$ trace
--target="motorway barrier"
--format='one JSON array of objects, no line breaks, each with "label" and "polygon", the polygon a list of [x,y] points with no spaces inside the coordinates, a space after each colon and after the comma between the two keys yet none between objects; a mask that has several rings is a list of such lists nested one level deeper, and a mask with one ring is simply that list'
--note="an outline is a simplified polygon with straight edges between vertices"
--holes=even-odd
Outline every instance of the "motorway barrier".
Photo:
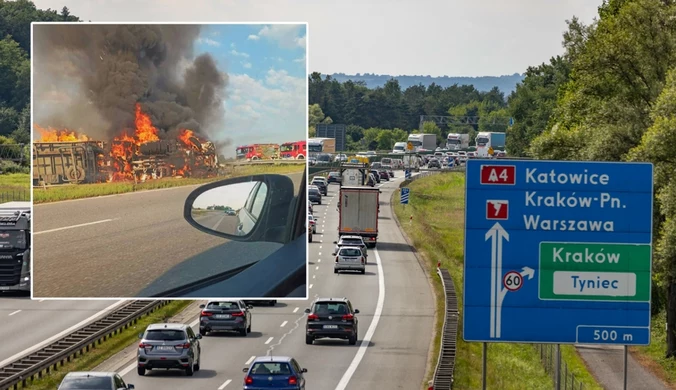
[{"label": "motorway barrier", "polygon": [[25,389],[35,377],[41,378],[43,374],[47,374],[52,370],[57,371],[58,367],[71,360],[88,352],[97,345],[131,326],[135,325],[138,320],[145,315],[154,312],[172,301],[140,300],[130,302],[110,312],[102,318],[91,323],[28,355],[0,368],[0,390],[17,389],[19,384]]},{"label": "motorway barrier", "polygon": [[433,390],[449,390],[452,388],[456,354],[459,316],[458,301],[453,281],[448,270],[439,268],[437,271],[441,279],[445,297],[445,316],[441,338],[441,343],[439,356],[433,379]]}]

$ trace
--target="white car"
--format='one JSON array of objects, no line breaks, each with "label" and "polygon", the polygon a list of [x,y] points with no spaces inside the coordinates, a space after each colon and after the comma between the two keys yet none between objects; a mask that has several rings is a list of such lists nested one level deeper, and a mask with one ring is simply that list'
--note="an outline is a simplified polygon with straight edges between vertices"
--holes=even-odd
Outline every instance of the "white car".
[{"label": "white car", "polygon": [[343,246],[337,252],[332,254],[336,257],[334,265],[334,273],[345,270],[359,271],[360,273],[365,274],[366,268],[366,259],[360,247],[354,246]]},{"label": "white car", "polygon": [[317,222],[314,216],[310,214],[309,216],[308,214],[308,222],[310,225],[312,229],[312,233],[315,234],[316,234],[316,226]]},{"label": "white car", "polygon": [[367,263],[368,254],[367,247],[361,236],[356,236],[344,235],[339,238],[339,241],[332,242],[336,245],[334,252],[338,252],[341,247],[347,246],[354,247],[358,247],[362,249],[365,259],[365,263]]}]

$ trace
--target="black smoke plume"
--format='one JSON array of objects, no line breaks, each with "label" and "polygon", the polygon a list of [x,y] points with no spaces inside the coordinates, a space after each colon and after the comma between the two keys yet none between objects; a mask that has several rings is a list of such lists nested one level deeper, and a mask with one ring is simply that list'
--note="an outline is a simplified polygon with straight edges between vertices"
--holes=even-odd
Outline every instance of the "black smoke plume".
[{"label": "black smoke plume", "polygon": [[200,25],[109,25],[79,24],[67,25],[43,24],[33,26],[34,106],[34,120],[38,125],[78,130],[96,139],[103,137],[109,139],[119,135],[125,130],[134,128],[135,103],[139,102],[144,112],[150,115],[154,125],[160,130],[160,138],[176,137],[179,129],[189,129],[221,146],[231,144],[224,133],[224,102],[228,76],[219,70],[214,59],[208,53],[193,57],[193,46],[200,34]]}]

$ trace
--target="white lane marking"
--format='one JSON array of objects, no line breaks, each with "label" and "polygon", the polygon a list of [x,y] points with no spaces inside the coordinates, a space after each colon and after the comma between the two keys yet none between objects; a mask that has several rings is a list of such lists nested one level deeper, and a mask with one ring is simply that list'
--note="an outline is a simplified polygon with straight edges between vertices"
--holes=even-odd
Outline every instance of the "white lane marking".
[{"label": "white lane marking", "polygon": [[212,230],[217,230],[218,226],[221,224],[225,217],[225,215],[223,215],[213,227]]},{"label": "white lane marking", "polygon": [[313,284],[310,284],[309,287],[310,290],[313,286]]},{"label": "white lane marking", "polygon": [[17,310],[9,314],[9,316],[13,316],[13,315],[17,314],[23,310]]},{"label": "white lane marking", "polygon": [[43,341],[0,362],[0,367],[3,367],[14,361],[24,357],[42,348],[52,342],[59,339],[68,334],[92,322],[103,314],[127,302],[128,301],[120,301],[116,302],[77,324]]},{"label": "white lane marking", "polygon": [[256,357],[257,356],[251,356],[245,363],[245,365],[247,365],[251,364]]},{"label": "white lane marking", "polygon": [[318,255],[321,256],[321,252],[319,252]]},{"label": "white lane marking", "polygon": [[320,239],[319,242],[320,243],[324,242]]},{"label": "white lane marking", "polygon": [[374,316],[368,329],[354,358],[336,388],[336,390],[345,390],[349,382],[359,365],[365,353],[374,334],[383,310],[385,295],[385,291],[384,274],[381,260],[377,249],[374,249],[378,270],[379,291],[377,304]]},{"label": "white lane marking", "polygon": [[299,307],[296,307],[293,311],[293,313],[296,313],[299,309]]},{"label": "white lane marking", "polygon": [[265,345],[267,345],[275,338],[273,337],[269,337],[265,343]]},{"label": "white lane marking", "polygon": [[315,279],[316,278],[316,274],[315,276],[314,274],[312,278]]},{"label": "white lane marking", "polygon": [[[123,377],[133,370],[137,367],[137,362],[135,361],[123,369],[119,372],[119,375]],[[195,328],[199,323],[199,318],[197,319],[188,325],[192,328]]]},{"label": "white lane marking", "polygon": [[284,321],[280,326],[280,327],[284,327],[288,322],[289,321]]},{"label": "white lane marking", "polygon": [[322,249],[322,245],[321,246],[320,244],[319,249]]},{"label": "white lane marking", "polygon": [[44,302],[45,300],[46,299],[43,299],[39,300],[39,302]]},{"label": "white lane marking", "polygon": [[318,259],[318,262],[321,262],[321,259]]},{"label": "white lane marking", "polygon": [[230,379],[226,380],[218,389],[218,390],[222,390],[232,382],[232,380]]},{"label": "white lane marking", "polygon": [[58,228],[32,233],[35,235],[54,232],[64,230],[93,225],[103,223],[110,222],[121,218],[114,218],[112,219],[108,219],[102,220],[86,223],[69,226]]}]

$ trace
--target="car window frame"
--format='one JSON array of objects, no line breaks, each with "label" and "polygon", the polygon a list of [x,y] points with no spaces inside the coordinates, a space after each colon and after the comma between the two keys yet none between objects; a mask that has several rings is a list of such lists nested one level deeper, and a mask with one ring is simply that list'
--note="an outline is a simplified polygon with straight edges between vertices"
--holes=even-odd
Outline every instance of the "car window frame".
[{"label": "car window frame", "polygon": [[[255,224],[258,220],[265,206],[265,201],[267,200],[267,196],[269,192],[268,186],[265,184],[265,195],[262,199],[258,196],[261,192],[261,188],[263,188],[263,183],[260,181],[258,186],[255,190],[255,194],[251,203],[251,207],[248,211],[251,217]],[[262,203],[261,202],[260,209],[257,216],[254,212],[254,207],[257,206],[257,202],[260,198]]]}]

